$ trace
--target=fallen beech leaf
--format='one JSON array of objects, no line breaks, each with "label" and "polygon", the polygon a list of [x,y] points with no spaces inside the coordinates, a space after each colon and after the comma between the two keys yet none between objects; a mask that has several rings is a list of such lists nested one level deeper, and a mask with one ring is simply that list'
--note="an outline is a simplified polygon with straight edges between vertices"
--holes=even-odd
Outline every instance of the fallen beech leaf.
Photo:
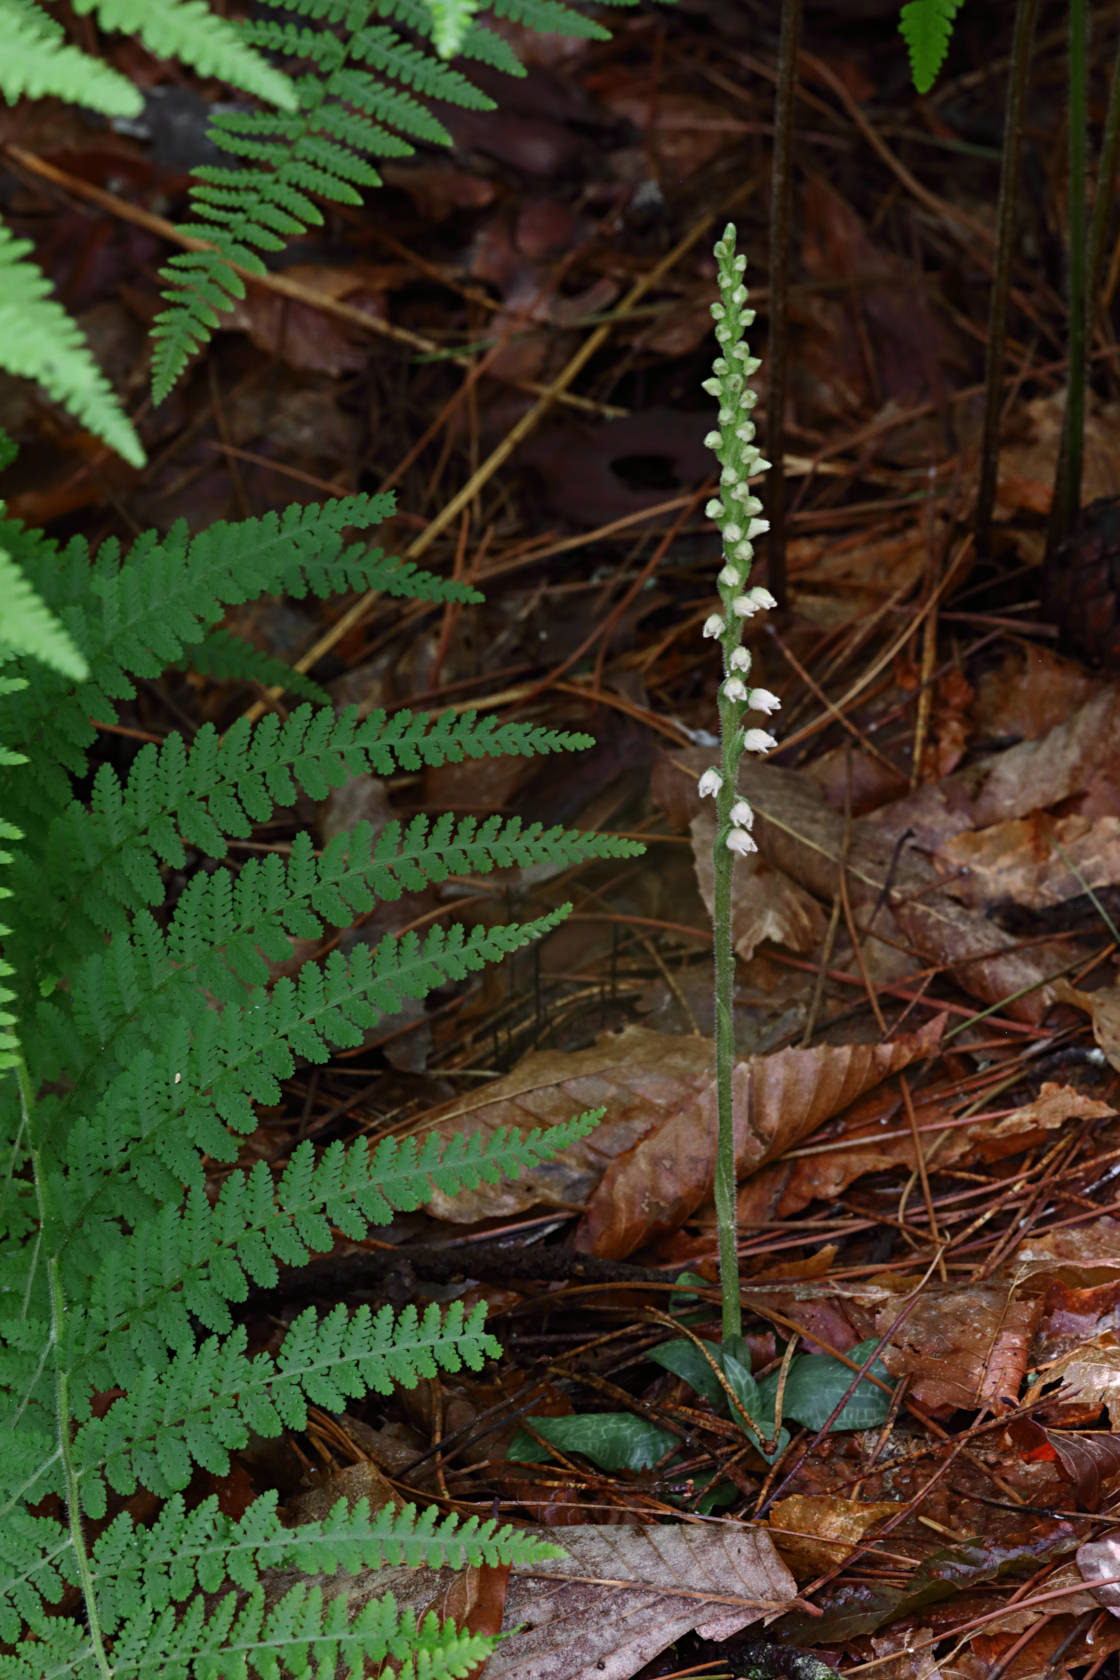
[{"label": "fallen beech leaf", "polygon": [[[1013,949],[997,927],[957,898],[927,853],[970,823],[942,810],[936,790],[957,784],[956,776],[936,785],[927,807],[917,807],[916,798],[898,801],[852,823],[848,835],[843,815],[831,807],[809,776],[770,764],[741,763],[736,787],[756,812],[754,835],[764,859],[801,884],[819,900],[831,903],[839,887],[842,866],[858,924],[876,912],[864,944],[872,976],[891,976],[912,965],[907,952],[947,970],[960,985],[984,1002],[1000,1004],[1011,1017],[1037,1024],[1054,1001],[1050,979],[1069,963],[1068,947],[1053,940]],[[694,777],[707,767],[711,754],[708,749],[677,749],[654,779],[655,796],[670,810],[692,816],[699,807]],[[978,767],[995,777],[999,758]],[[968,801],[968,783],[954,797]],[[908,828],[916,832],[898,850]]]},{"label": "fallen beech leaf", "polygon": [[839,1565],[875,1524],[894,1515],[902,1506],[900,1502],[885,1501],[866,1503],[830,1495],[793,1495],[773,1505],[767,1519],[779,1550],[801,1580],[808,1580]]},{"label": "fallen beech leaf", "polygon": [[1026,1239],[1015,1252],[1015,1278],[1016,1286],[1034,1273],[1061,1273],[1075,1276],[1079,1285],[1086,1286],[1115,1276],[1120,1267],[1120,1222],[1106,1214],[1097,1219],[1082,1225]]},{"label": "fallen beech leaf", "polygon": [[[685,1524],[613,1527],[582,1525],[540,1535],[563,1548],[564,1557],[509,1571],[503,1619],[504,1630],[520,1629],[517,1638],[503,1640],[488,1659],[485,1680],[628,1680],[674,1641],[695,1630],[700,1638],[724,1641],[743,1628],[786,1607],[796,1596],[796,1584],[766,1529],[736,1522],[705,1525]],[[320,1589],[325,1603],[343,1597],[352,1616],[367,1602],[392,1591],[399,1607],[411,1604],[419,1615],[447,1606],[456,1572],[446,1569],[386,1567],[310,1577],[292,1569],[262,1571],[267,1608],[294,1586],[309,1582]]]},{"label": "fallen beech leaf", "polygon": [[[859,1177],[900,1165],[911,1171],[916,1165],[913,1137],[903,1115],[890,1116],[892,1123],[884,1130],[883,1102],[874,1097],[848,1115],[827,1141],[836,1147],[827,1151],[822,1141],[811,1153],[790,1163],[766,1206],[740,1204],[739,1217],[744,1222],[790,1218],[814,1200],[831,1201]],[[953,1123],[954,1116],[938,1093],[915,1105],[920,1141],[929,1167],[940,1171],[961,1161],[997,1160],[1022,1150],[1071,1118],[1103,1118],[1114,1113],[1114,1107],[1067,1086],[1046,1083],[1035,1100],[995,1119],[979,1116],[966,1127]],[[943,1121],[945,1129],[925,1131]]]},{"label": "fallen beech leaf", "polygon": [[788,1604],[796,1595],[796,1585],[766,1530],[735,1523],[698,1526],[680,1524],[606,1529],[595,1525],[549,1533],[569,1555],[512,1576],[506,1606],[505,1626],[523,1625],[517,1639],[504,1642],[490,1658],[486,1680],[531,1680],[547,1673],[548,1680],[628,1680],[647,1662],[691,1629],[702,1639],[721,1641]]},{"label": "fallen beech leaf", "polygon": [[1093,1596],[1115,1616],[1120,1617],[1120,1531],[1113,1531],[1104,1537],[1085,1543],[1077,1549],[1076,1560],[1082,1576],[1092,1588]]},{"label": "fallen beech leaf", "polygon": [[1034,909],[1060,904],[1087,891],[1112,885],[1120,879],[1120,817],[1105,814],[1092,819],[1077,812],[1057,819],[1044,809],[1028,816],[955,836],[939,849],[938,856],[949,869],[965,871],[955,890],[972,905],[985,906],[1007,900]]},{"label": "fallen beech leaf", "polygon": [[[873,1085],[934,1051],[944,1026],[944,1017],[932,1020],[919,1031],[884,1045],[823,1046],[788,1050],[739,1062],[732,1073],[736,1168],[740,1178],[805,1138]],[[677,1228],[713,1191],[716,1139],[716,1099],[714,1077],[699,1091],[692,1091],[676,1112],[626,1156],[612,1163],[592,1196],[574,1240],[577,1247],[607,1257],[622,1258],[657,1235]]]},{"label": "fallen beech leaf", "polygon": [[1113,1429],[1120,1428],[1120,1346],[1109,1331],[1052,1363],[1046,1369],[1047,1377],[1062,1377],[1062,1387],[1057,1397],[1060,1402],[1093,1408],[1106,1407]]},{"label": "fallen beech leaf", "polygon": [[1044,1428],[1043,1433],[1053,1449],[1064,1474],[1076,1489],[1080,1501],[1090,1512],[1099,1509],[1102,1484],[1120,1473],[1120,1436],[1104,1431],[1072,1431]]},{"label": "fallen beech leaf", "polygon": [[[757,853],[742,861],[734,871],[732,887],[732,934],[734,950],[743,961],[749,961],[760,944],[768,940],[800,953],[818,948],[828,922],[818,902],[793,880],[761,859]],[[717,819],[709,801],[704,804],[689,825],[699,890],[710,916],[714,910],[714,863],[713,848]]]},{"label": "fallen beech leaf", "polygon": [[693,1105],[712,1077],[714,1051],[710,1040],[662,1034],[635,1025],[602,1035],[591,1049],[575,1053],[533,1052],[512,1073],[471,1096],[437,1110],[426,1128],[448,1138],[458,1134],[487,1138],[504,1125],[524,1131],[566,1120],[586,1109],[607,1106],[604,1121],[590,1136],[533,1172],[514,1179],[462,1191],[453,1197],[436,1192],[426,1206],[432,1216],[457,1223],[472,1223],[485,1218],[507,1217],[539,1204],[570,1207],[584,1203],[612,1159],[629,1148],[681,1105]]},{"label": "fallen beech leaf", "polygon": [[1060,977],[1052,984],[1057,999],[1082,1009],[1089,1014],[1095,1040],[1113,1067],[1120,1069],[1120,987],[1105,987],[1090,993],[1079,990]]},{"label": "fallen beech leaf", "polygon": [[[1040,1295],[1017,1295],[1006,1277],[980,1284],[927,1286],[905,1322],[894,1331],[882,1357],[891,1376],[909,1375],[908,1394],[924,1406],[941,1413],[986,1405],[998,1410],[1018,1398],[1044,1302]],[[898,1313],[899,1298],[872,1311],[868,1333],[886,1334]]]}]

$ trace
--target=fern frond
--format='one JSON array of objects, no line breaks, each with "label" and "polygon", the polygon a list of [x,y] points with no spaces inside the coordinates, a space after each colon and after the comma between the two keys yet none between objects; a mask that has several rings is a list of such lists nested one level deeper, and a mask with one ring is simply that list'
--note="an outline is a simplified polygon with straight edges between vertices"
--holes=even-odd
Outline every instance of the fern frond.
[{"label": "fern frond", "polygon": [[222,1514],[213,1495],[189,1511],[180,1494],[169,1497],[151,1528],[140,1528],[126,1512],[117,1517],[99,1539],[93,1553],[93,1572],[107,1632],[116,1632],[130,1604],[143,1603],[156,1614],[199,1591],[215,1593],[228,1583],[251,1591],[263,1569],[294,1569],[310,1576],[363,1571],[394,1565],[460,1568],[507,1564],[527,1567],[559,1555],[558,1548],[515,1529],[475,1518],[441,1517],[437,1510],[387,1506],[371,1511],[367,1500],[357,1500],[351,1508],[341,1499],[325,1518],[289,1530],[279,1520],[274,1491],[257,1498],[236,1523]]},{"label": "fern frond", "polygon": [[188,663],[193,671],[217,681],[234,681],[278,688],[319,704],[330,704],[330,696],[323,688],[303,673],[293,669],[281,660],[267,655],[251,643],[219,627],[193,648]]},{"label": "fern frond", "polygon": [[[430,107],[437,100],[477,110],[493,109],[493,101],[446,59],[453,54],[517,76],[525,72],[506,41],[482,22],[483,0],[354,0],[354,4],[312,4],[310,0],[266,0],[278,16],[254,18],[245,28],[245,39],[264,50],[315,67],[296,79],[301,113],[282,121],[255,113],[228,113],[214,119],[208,135],[218,147],[257,166],[236,171],[207,167],[195,171],[189,234],[211,247],[171,257],[162,272],[166,304],[154,327],[153,397],[162,402],[193,354],[206,343],[221,318],[244,293],[243,273],[261,275],[265,266],[261,254],[278,250],[284,239],[323,221],[314,197],[340,203],[359,203],[359,189],[379,182],[373,158],[410,154],[414,142],[448,146],[450,135]],[[595,20],[559,0],[497,0],[487,9],[533,30],[604,40],[609,33]],[[399,20],[408,37],[391,26]]]},{"label": "fern frond", "polygon": [[0,343],[3,347],[3,366],[11,372],[39,383],[46,391],[134,466],[143,465],[144,451],[113,390],[98,367],[74,321],[52,297],[49,282],[30,259],[31,242],[15,238],[7,227],[0,223]]},{"label": "fern frond", "polygon": [[[557,0],[491,0],[490,9],[499,17],[515,23],[536,33],[553,34],[599,40],[609,39],[609,31],[594,19]],[[637,0],[610,0],[610,3],[633,4]]]},{"label": "fern frond", "polygon": [[74,9],[80,16],[95,12],[101,27],[139,37],[155,58],[180,60],[205,76],[215,76],[284,110],[295,109],[296,95],[289,79],[247,44],[245,33],[211,10],[202,0],[73,0]]},{"label": "fern frond", "polygon": [[433,43],[439,56],[446,59],[457,55],[469,31],[478,6],[478,0],[427,0],[433,27]]},{"label": "fern frond", "polygon": [[335,1228],[355,1240],[367,1236],[370,1225],[388,1223],[394,1212],[418,1209],[438,1188],[447,1194],[536,1168],[595,1129],[604,1112],[597,1109],[556,1126],[523,1134],[503,1128],[490,1138],[456,1137],[447,1143],[432,1137],[420,1150],[414,1140],[386,1139],[373,1151],[364,1143],[331,1146],[317,1162],[309,1143],[296,1149],[277,1187],[264,1163],[227,1179],[213,1207],[201,1189],[193,1192],[182,1210],[170,1204],[109,1250],[93,1278],[82,1313],[72,1313],[66,1359],[74,1383],[95,1390],[132,1386],[144,1369],[164,1370],[173,1352],[193,1338],[192,1317],[211,1333],[226,1334],[234,1327],[228,1303],[247,1300],[250,1286],[273,1287],[281,1266],[296,1267],[333,1246]]},{"label": "fern frond", "polygon": [[947,53],[955,17],[962,0],[907,0],[900,10],[899,27],[908,47],[914,86],[920,94],[930,91]]},{"label": "fern frond", "polygon": [[[118,700],[134,696],[133,676],[154,677],[204,639],[228,607],[264,593],[284,593],[297,597],[380,587],[396,595],[429,597],[429,575],[379,550],[343,542],[345,530],[372,527],[393,510],[393,497],[353,496],[316,507],[296,506],[235,524],[218,523],[192,539],[183,520],[162,537],[150,532],[136,541],[123,560],[115,540],[102,544],[93,563],[94,583],[88,588],[90,562],[86,544],[76,538],[62,554],[52,543],[18,543],[18,528],[10,521],[0,531],[37,593],[61,619],[89,662],[91,681],[75,690],[59,679],[40,681],[0,716],[0,740],[18,746],[36,739],[44,776],[0,783],[0,791],[28,818],[48,822],[69,802],[67,771],[84,774],[87,749],[98,733],[90,719],[115,720]],[[450,581],[431,579],[432,588],[449,599],[467,599]]]},{"label": "fern frond", "polygon": [[38,659],[65,677],[77,682],[86,680],[89,674],[87,662],[67,631],[47,608],[8,553],[0,547],[0,649],[4,658],[13,654]]},{"label": "fern frond", "polygon": [[[139,1018],[114,1046],[120,1070],[106,1079],[104,1093],[89,1119],[76,1121],[71,1132],[70,1178],[63,1180],[68,1229],[77,1235],[125,1212],[130,1182],[138,1182],[147,1197],[166,1201],[170,1184],[192,1187],[201,1182],[198,1152],[229,1161],[237,1154],[228,1130],[248,1134],[256,1125],[253,1103],[279,1100],[279,1079],[291,1076],[294,1054],[322,1062],[331,1043],[353,1048],[383,1016],[398,1013],[407,998],[421,999],[438,986],[461,979],[549,932],[569,911],[567,904],[529,923],[466,930],[433,928],[425,935],[386,936],[373,951],[361,944],[345,956],[333,951],[322,968],[305,964],[297,981],[281,979],[267,996],[251,991],[244,1006],[227,1005],[220,1015],[180,990],[174,994],[175,1011]],[[64,1103],[80,1115],[97,1070],[95,1062],[77,1078]],[[100,1177],[89,1187],[80,1176],[84,1163],[100,1161]],[[151,1044],[153,1017],[163,1026],[158,1050]],[[141,1217],[150,1204],[140,1197]]]},{"label": "fern frond", "polygon": [[[135,759],[124,791],[114,771],[102,766],[94,783],[91,815],[75,807],[50,828],[46,849],[50,880],[67,886],[48,890],[27,861],[18,860],[14,886],[25,905],[25,937],[15,945],[31,993],[51,972],[59,972],[91,943],[91,929],[117,933],[127,926],[127,913],[163,901],[162,866],[183,867],[183,839],[213,857],[226,855],[226,835],[249,837],[253,823],[269,820],[276,806],[293,804],[300,786],[318,800],[364,769],[383,775],[472,758],[577,750],[590,744],[589,737],[463,713],[437,717],[376,712],[361,720],[353,707],[338,716],[303,705],[282,725],[273,713],[252,728],[240,720],[221,739],[212,725],[200,729],[189,752],[176,734],[160,749],[146,745]],[[281,892],[273,864],[248,870],[246,891],[258,879],[270,891]],[[596,837],[591,846],[615,848],[595,855],[635,855],[625,844]],[[482,827],[477,867],[485,868],[491,830]],[[557,830],[534,861],[546,861],[549,846],[565,845]],[[340,891],[342,883],[321,875],[317,886]],[[340,854],[336,843],[329,868],[337,868]],[[304,859],[307,842],[301,841],[294,856]],[[505,843],[494,830],[499,852]]]},{"label": "fern frond", "polygon": [[179,1622],[169,1610],[157,1619],[143,1612],[133,1619],[114,1651],[113,1673],[116,1680],[144,1680],[152,1673],[187,1673],[209,1680],[276,1680],[281,1657],[285,1671],[296,1676],[338,1676],[340,1680],[362,1680],[365,1675],[380,1672],[390,1658],[402,1680],[460,1680],[482,1666],[496,1640],[461,1632],[450,1623],[440,1624],[433,1612],[419,1623],[411,1609],[399,1610],[391,1595],[369,1601],[354,1614],[343,1593],[327,1600],[319,1587],[299,1583],[270,1610],[258,1586],[245,1598],[229,1592],[214,1607],[196,1597]]},{"label": "fern frond", "polygon": [[21,97],[39,98],[51,96],[90,107],[110,116],[135,117],[144,109],[140,92],[127,78],[99,60],[68,44],[57,20],[36,7],[15,5],[9,1],[0,7],[0,94],[12,105]]},{"label": "fern frond", "polygon": [[485,1306],[479,1303],[468,1315],[460,1301],[443,1308],[431,1303],[421,1316],[412,1305],[395,1315],[391,1307],[346,1309],[342,1304],[322,1318],[310,1307],[293,1321],[276,1358],[261,1352],[249,1359],[245,1330],[238,1326],[228,1337],[206,1337],[197,1348],[184,1347],[160,1374],[146,1369],[127,1394],[112,1403],[102,1418],[91,1418],[78,1429],[72,1446],[84,1511],[95,1519],[105,1514],[106,1487],[129,1496],[141,1485],[164,1497],[187,1486],[195,1463],[219,1475],[228,1474],[230,1450],[244,1448],[252,1432],[272,1439],[285,1429],[306,1427],[308,1402],[335,1410],[368,1391],[390,1394],[395,1384],[414,1386],[422,1378],[468,1368],[476,1370],[501,1350],[484,1328]]}]

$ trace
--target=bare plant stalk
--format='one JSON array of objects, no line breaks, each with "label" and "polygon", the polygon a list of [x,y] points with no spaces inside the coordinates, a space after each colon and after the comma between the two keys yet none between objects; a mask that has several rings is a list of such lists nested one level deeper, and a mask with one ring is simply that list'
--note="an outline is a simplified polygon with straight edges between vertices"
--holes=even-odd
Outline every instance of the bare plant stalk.
[{"label": "bare plant stalk", "polygon": [[1068,259],[1069,324],[1068,329],[1069,362],[1066,407],[1047,537],[1047,567],[1052,571],[1054,553],[1068,535],[1080,506],[1083,459],[1084,413],[1086,392],[1087,292],[1086,177],[1087,159],[1087,20],[1085,0],[1069,0],[1069,42],[1068,65],[1069,105]]},{"label": "bare plant stalk", "polygon": [[699,793],[717,797],[717,821],[714,855],[715,1028],[718,1129],[714,1192],[718,1226],[723,1339],[741,1335],[736,1219],[736,1171],[732,1104],[734,956],[731,923],[734,857],[758,850],[752,835],[753,810],[736,792],[738,766],[744,751],[766,753],[777,744],[763,728],[745,728],[746,714],[752,709],[770,715],[781,702],[766,689],[747,687],[752,656],[741,640],[745,620],[778,603],[767,588],[747,586],[756,537],[770,528],[748,481],[769,466],[754,443],[755,427],[751,418],[757,395],[746,382],[759,365],[744,342],[744,328],[753,323],[754,311],[746,308],[745,256],[735,254],[736,229],[729,223],[715,248],[720,298],[712,307],[720,351],[704,389],[719,401],[718,427],[704,441],[716,454],[721,466],[719,497],[708,502],[706,512],[720,530],[724,562],[718,578],[721,610],[707,618],[702,633],[719,641],[724,661],[718,702],[721,739],[721,765],[700,776]]},{"label": "bare plant stalk", "polygon": [[786,521],[786,484],[784,470],[784,416],[787,376],[789,259],[792,188],[793,109],[796,86],[802,0],[782,0],[771,179],[771,204],[769,249],[770,291],[766,444],[769,457],[776,466],[767,497],[770,538],[768,550],[768,578],[773,589],[782,600],[786,599],[785,529]]},{"label": "bare plant stalk", "polygon": [[989,548],[991,521],[997,485],[1000,416],[1006,351],[1007,315],[1016,218],[1020,186],[1020,163],[1025,101],[1039,0],[1019,0],[1016,12],[1005,118],[998,215],[998,236],[989,311],[985,379],[985,401],[976,520],[976,546],[982,554]]}]

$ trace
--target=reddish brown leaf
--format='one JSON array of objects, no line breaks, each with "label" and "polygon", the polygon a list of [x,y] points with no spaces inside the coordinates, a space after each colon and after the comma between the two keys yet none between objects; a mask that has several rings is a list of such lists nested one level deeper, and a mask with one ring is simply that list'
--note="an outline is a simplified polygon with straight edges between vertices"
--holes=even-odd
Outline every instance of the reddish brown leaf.
[{"label": "reddish brown leaf", "polygon": [[1120,1473],[1120,1436],[1102,1431],[1067,1431],[1044,1428],[1043,1433],[1053,1449],[1064,1474],[1073,1484],[1085,1509],[1096,1511],[1099,1507],[1102,1485]]},{"label": "reddish brown leaf", "polygon": [[[886,1045],[824,1046],[803,1050],[790,1049],[740,1062],[733,1073],[733,1093],[736,1169],[741,1178],[810,1134],[874,1084],[933,1052],[939,1040],[945,1019],[939,1017],[920,1030]],[[677,1111],[624,1158],[612,1164],[591,1199],[575,1240],[579,1248],[619,1259],[659,1234],[675,1229],[711,1194],[714,1178],[717,1122],[714,1077],[700,1091],[692,1091]]]}]

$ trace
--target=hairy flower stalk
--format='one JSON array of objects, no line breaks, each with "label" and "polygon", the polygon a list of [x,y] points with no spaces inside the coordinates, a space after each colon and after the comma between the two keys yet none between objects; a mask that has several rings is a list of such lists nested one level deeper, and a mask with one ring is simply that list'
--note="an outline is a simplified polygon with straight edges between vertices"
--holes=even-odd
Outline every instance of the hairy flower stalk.
[{"label": "hairy flower stalk", "polygon": [[750,416],[757,397],[746,381],[759,366],[743,339],[744,329],[753,323],[754,311],[745,307],[748,293],[742,281],[747,259],[735,253],[736,229],[729,223],[715,249],[721,300],[711,306],[720,351],[702,388],[719,401],[718,427],[705,438],[721,466],[719,497],[708,502],[706,511],[721,533],[724,563],[717,579],[722,609],[705,620],[703,635],[719,640],[723,655],[723,675],[718,700],[722,755],[721,768],[708,770],[700,777],[699,792],[716,798],[717,820],[714,860],[715,1019],[718,1133],[714,1191],[718,1225],[723,1338],[741,1335],[736,1219],[736,1178],[732,1106],[734,957],[731,924],[731,885],[735,856],[755,851],[752,808],[736,791],[738,766],[743,752],[767,753],[777,743],[765,729],[746,726],[750,710],[770,715],[780,705],[776,695],[748,683],[752,657],[741,641],[745,620],[777,604],[766,588],[748,585],[754,540],[768,529],[759,499],[750,492],[749,479],[769,467],[754,444],[755,428]]}]

